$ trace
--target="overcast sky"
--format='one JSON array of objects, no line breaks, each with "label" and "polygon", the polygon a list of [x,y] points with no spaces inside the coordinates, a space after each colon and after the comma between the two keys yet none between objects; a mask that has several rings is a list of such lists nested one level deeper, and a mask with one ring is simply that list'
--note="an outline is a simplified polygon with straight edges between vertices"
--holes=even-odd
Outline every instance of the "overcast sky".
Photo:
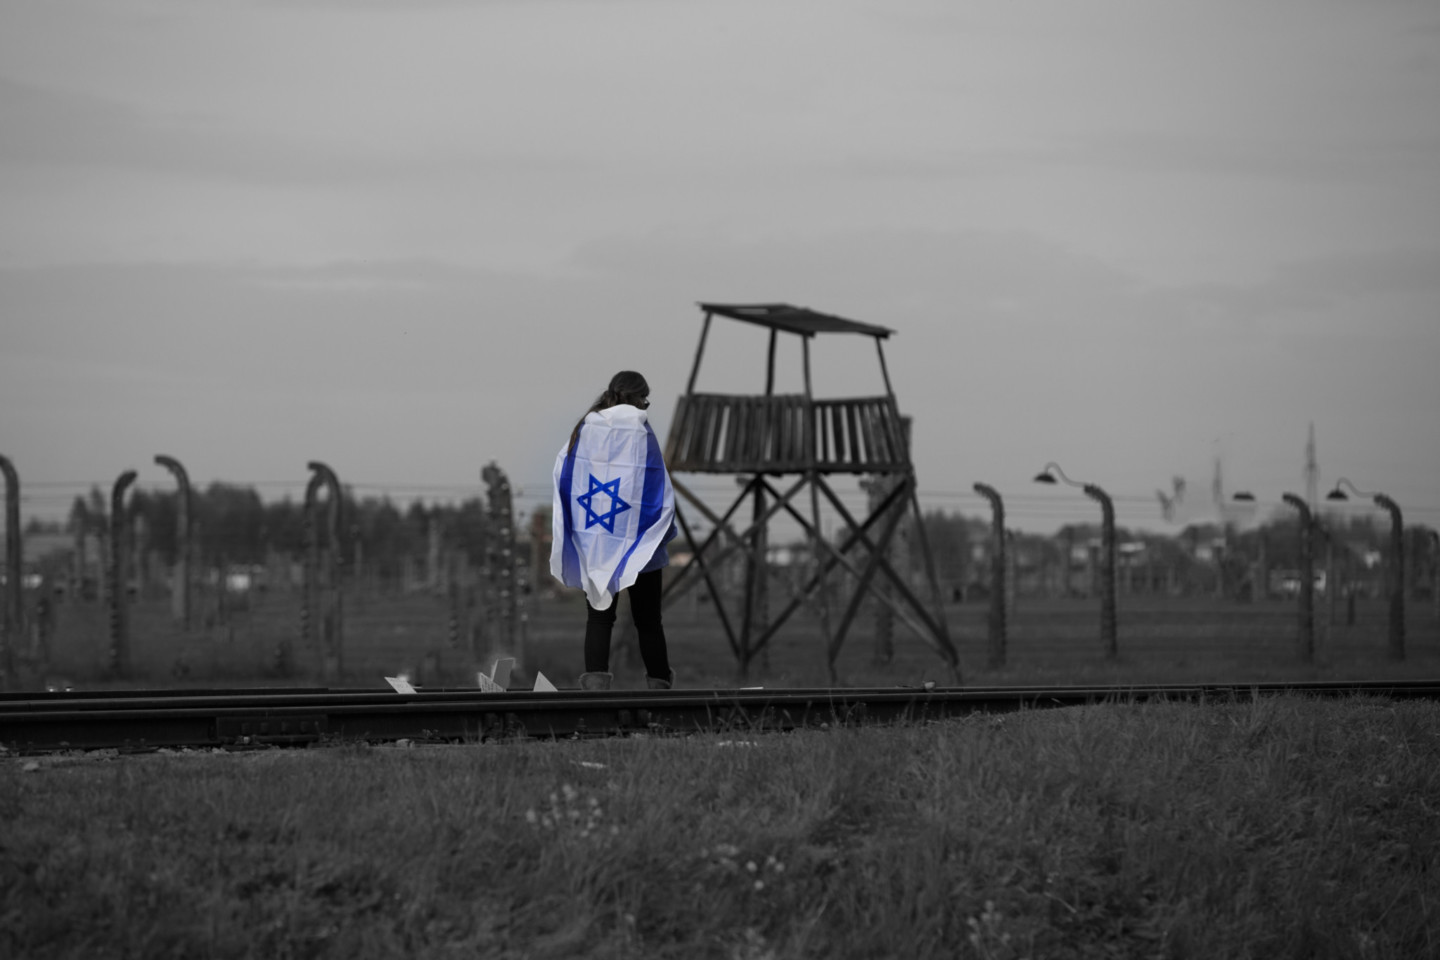
[{"label": "overcast sky", "polygon": [[[521,509],[546,501],[553,454],[615,369],[639,368],[653,385],[652,418],[662,439],[688,374],[702,320],[695,301],[795,303],[895,329],[885,351],[901,408],[914,417],[915,460],[926,505],[986,513],[970,485],[986,481],[1008,498],[1016,525],[1044,531],[1097,513],[1079,492],[1029,482],[1047,460],[1117,496],[1122,524],[1159,524],[1154,491],[1186,476],[1191,501],[1205,501],[1218,457],[1228,491],[1250,489],[1265,503],[1304,489],[1305,435],[1315,423],[1322,495],[1340,476],[1395,497],[1413,522],[1440,526],[1440,9],[1432,0],[1040,0],[1030,3],[942,0],[500,0],[469,2],[17,0],[0,5],[0,444],[22,476],[25,513],[62,513],[75,492],[136,468],[144,485],[171,487],[153,454],[177,456],[196,480],[262,484],[267,496],[303,489],[307,460],[322,459],[361,494],[475,496],[482,465],[495,460],[522,491]],[[764,332],[717,319],[697,387],[726,393],[764,390]],[[813,344],[815,390],[822,397],[880,392],[879,366],[868,338],[825,337]],[[799,347],[785,343],[779,388],[799,389]]]}]

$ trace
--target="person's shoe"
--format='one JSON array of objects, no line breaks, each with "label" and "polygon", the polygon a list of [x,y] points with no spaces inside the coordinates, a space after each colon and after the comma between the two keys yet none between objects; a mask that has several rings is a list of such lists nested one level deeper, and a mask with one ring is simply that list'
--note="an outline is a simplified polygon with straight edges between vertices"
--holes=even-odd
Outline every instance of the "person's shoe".
[{"label": "person's shoe", "polygon": [[579,678],[581,690],[605,691],[611,689],[613,674],[609,672],[596,672],[583,672]]},{"label": "person's shoe", "polygon": [[674,669],[670,670],[667,678],[663,679],[647,676],[646,679],[648,689],[672,689],[675,677]]}]

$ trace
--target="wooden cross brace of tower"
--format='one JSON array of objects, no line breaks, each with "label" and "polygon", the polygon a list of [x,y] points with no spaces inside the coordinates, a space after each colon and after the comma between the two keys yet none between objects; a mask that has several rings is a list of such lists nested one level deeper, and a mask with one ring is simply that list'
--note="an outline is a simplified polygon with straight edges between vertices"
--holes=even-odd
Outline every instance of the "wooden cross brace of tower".
[{"label": "wooden cross brace of tower", "polygon": [[[678,401],[664,455],[677,494],[713,526],[700,544],[678,501],[676,518],[691,548],[692,558],[667,582],[664,597],[668,603],[698,582],[690,573],[698,571],[709,592],[743,677],[753,659],[800,606],[820,591],[820,619],[832,681],[840,648],[865,596],[873,596],[946,661],[955,683],[960,683],[958,657],[947,630],[939,585],[920,513],[905,421],[900,415],[886,367],[882,344],[893,330],[782,303],[744,305],[700,303],[705,318],[686,392]],[[696,393],[695,384],[711,323],[715,315],[754,324],[770,330],[765,395]],[[816,400],[811,387],[810,340],[820,333],[856,333],[874,338],[885,388],[884,396]],[[754,609],[765,569],[768,524],[782,512],[800,525],[814,554],[815,569],[781,612],[761,628]],[[908,508],[912,511],[932,599],[928,608],[890,564],[885,552]],[[889,490],[860,521],[844,505],[826,478],[834,474],[887,476]],[[713,511],[674,475],[685,473],[737,474],[741,492],[723,514]],[[802,338],[804,394],[774,394],[776,345],[781,332]],[[747,559],[739,624],[733,623],[713,574],[716,568],[739,550]],[[839,566],[857,583],[833,632],[822,589],[827,576]],[[822,498],[847,525],[838,544],[825,539],[821,527]],[[749,526],[737,531],[733,519],[747,499],[752,503]],[[795,502],[808,490],[809,514]],[[782,490],[771,478],[796,477]],[[893,591],[880,590],[879,576]]]}]

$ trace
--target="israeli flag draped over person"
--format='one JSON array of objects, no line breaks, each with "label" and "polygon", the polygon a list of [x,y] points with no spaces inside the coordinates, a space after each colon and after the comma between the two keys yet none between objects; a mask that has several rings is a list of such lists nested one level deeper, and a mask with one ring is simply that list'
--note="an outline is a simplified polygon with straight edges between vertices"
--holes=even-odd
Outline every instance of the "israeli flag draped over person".
[{"label": "israeli flag draped over person", "polygon": [[658,443],[645,411],[629,404],[620,404],[586,414],[572,449],[569,443],[558,454],[554,471],[551,574],[567,586],[583,588],[592,608],[606,610],[620,592],[633,584],[640,573],[668,564],[664,545],[676,535],[674,492]]}]

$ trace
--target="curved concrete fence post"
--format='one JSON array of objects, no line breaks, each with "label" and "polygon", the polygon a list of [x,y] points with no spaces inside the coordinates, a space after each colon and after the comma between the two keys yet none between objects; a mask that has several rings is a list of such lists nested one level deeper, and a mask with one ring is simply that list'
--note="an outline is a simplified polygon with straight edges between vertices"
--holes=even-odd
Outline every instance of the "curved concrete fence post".
[{"label": "curved concrete fence post", "polygon": [[127,470],[117,477],[112,487],[110,505],[110,546],[108,589],[110,638],[109,665],[112,675],[119,678],[129,677],[131,670],[131,652],[128,631],[128,572],[126,563],[130,524],[125,508],[124,495],[137,476],[136,470]]},{"label": "curved concrete fence post", "polygon": [[1005,520],[1003,501],[997,490],[987,484],[975,483],[972,488],[989,502],[992,512],[991,551],[991,584],[988,623],[988,666],[993,669],[1003,667],[1006,660],[1007,627],[1006,606],[1006,574],[1007,570]]},{"label": "curved concrete fence post", "polygon": [[176,555],[172,586],[172,616],[187,632],[190,625],[190,587],[192,550],[191,535],[192,491],[187,472],[179,461],[166,455],[155,455],[154,462],[168,470],[174,477],[177,483]]},{"label": "curved concrete fence post", "polygon": [[1281,498],[1300,513],[1299,545],[1300,549],[1299,615],[1297,643],[1297,652],[1302,662],[1311,663],[1314,659],[1314,546],[1315,526],[1312,511],[1304,499],[1292,493],[1284,493]]},{"label": "curved concrete fence post", "polygon": [[0,652],[0,668],[4,675],[0,683],[0,689],[11,689],[16,683],[16,651],[24,630],[23,585],[23,547],[19,515],[20,481],[12,462],[4,456],[0,456],[0,470],[5,480],[5,515],[6,519],[5,552],[6,579],[3,601],[3,648]]},{"label": "curved concrete fence post", "polygon": [[[318,614],[319,650],[323,677],[329,682],[343,677],[343,616],[340,541],[342,492],[337,476],[331,468],[319,461],[310,461],[306,467],[313,472],[306,489],[305,520],[307,551],[305,601],[302,617],[302,637],[308,645],[313,637]],[[327,493],[325,550],[320,549],[318,528],[318,492],[323,485]]]},{"label": "curved concrete fence post", "polygon": [[1118,658],[1118,621],[1116,597],[1116,543],[1114,510],[1112,498],[1096,484],[1078,482],[1070,479],[1056,463],[1050,462],[1033,478],[1036,483],[1055,484],[1058,478],[1068,485],[1081,489],[1084,494],[1100,504],[1102,512],[1102,536],[1100,566],[1101,620],[1101,638],[1107,660]]}]

